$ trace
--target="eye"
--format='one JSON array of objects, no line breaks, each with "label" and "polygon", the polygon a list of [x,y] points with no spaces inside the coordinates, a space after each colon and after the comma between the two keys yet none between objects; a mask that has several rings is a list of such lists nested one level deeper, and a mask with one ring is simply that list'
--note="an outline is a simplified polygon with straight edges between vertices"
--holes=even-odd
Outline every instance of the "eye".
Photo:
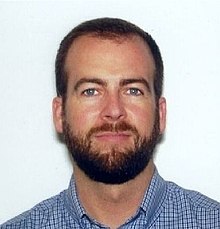
[{"label": "eye", "polygon": [[135,96],[143,95],[143,93],[140,89],[136,88],[130,88],[127,90],[127,94]]},{"label": "eye", "polygon": [[94,96],[98,94],[98,91],[97,90],[93,88],[90,88],[85,90],[81,93],[84,95],[90,97],[90,96]]}]

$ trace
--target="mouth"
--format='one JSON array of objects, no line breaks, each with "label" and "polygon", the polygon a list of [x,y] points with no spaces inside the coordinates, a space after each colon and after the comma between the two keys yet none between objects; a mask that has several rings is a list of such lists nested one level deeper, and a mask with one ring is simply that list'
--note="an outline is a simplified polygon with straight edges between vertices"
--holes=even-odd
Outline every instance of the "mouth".
[{"label": "mouth", "polygon": [[131,133],[125,131],[123,132],[100,132],[95,134],[94,136],[96,140],[103,141],[108,142],[106,141],[115,142],[119,142],[127,140],[131,137]]}]

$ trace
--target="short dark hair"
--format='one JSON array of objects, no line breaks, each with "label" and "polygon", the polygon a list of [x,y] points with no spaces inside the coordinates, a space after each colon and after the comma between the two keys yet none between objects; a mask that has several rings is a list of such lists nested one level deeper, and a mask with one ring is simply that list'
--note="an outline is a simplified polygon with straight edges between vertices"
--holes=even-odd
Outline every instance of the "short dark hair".
[{"label": "short dark hair", "polygon": [[86,35],[92,35],[96,37],[104,38],[109,39],[115,39],[126,38],[130,36],[140,36],[149,47],[153,57],[155,64],[154,83],[154,87],[156,98],[157,100],[161,97],[163,85],[163,63],[159,48],[153,38],[146,32],[140,28],[133,24],[127,21],[121,19],[115,18],[99,18],[83,22],[71,30],[64,38],[61,43],[57,53],[55,66],[56,80],[56,86],[57,96],[65,98],[66,96],[68,77],[65,68],[65,62],[67,55],[68,51],[75,39],[81,36]]}]

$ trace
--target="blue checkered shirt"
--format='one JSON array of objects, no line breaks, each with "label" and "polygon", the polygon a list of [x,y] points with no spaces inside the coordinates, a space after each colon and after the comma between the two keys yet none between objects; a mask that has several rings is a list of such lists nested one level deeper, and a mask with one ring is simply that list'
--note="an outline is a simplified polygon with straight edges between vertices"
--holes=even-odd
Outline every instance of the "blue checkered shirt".
[{"label": "blue checkered shirt", "polygon": [[[147,191],[137,212],[133,217],[129,219],[121,226],[118,228],[125,229],[137,228],[158,229],[195,229],[220,229],[220,203],[217,202],[197,192],[184,189],[171,182],[164,181],[160,176],[156,170]],[[107,228],[88,216],[86,212],[81,205],[77,196],[74,178],[72,178],[68,189],[55,196],[40,203],[28,211],[1,225],[1,229],[53,229],[64,229],[93,228],[91,229]]]}]

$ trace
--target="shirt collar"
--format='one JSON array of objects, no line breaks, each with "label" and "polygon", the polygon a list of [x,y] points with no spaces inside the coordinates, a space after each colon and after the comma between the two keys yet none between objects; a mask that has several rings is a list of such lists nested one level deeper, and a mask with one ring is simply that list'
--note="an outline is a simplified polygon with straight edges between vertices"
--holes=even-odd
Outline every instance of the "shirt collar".
[{"label": "shirt collar", "polygon": [[165,180],[160,176],[156,168],[155,169],[155,170],[152,178],[148,188],[145,193],[143,200],[140,207],[139,212],[141,209],[144,213],[149,226],[152,221],[152,220],[156,218],[159,214],[162,208],[162,203],[164,202],[167,191],[167,184]]},{"label": "shirt collar", "polygon": [[66,193],[65,200],[65,204],[69,210],[69,211],[73,218],[78,220],[82,218],[84,217],[82,216],[86,216],[86,213],[79,200],[77,193],[76,186],[75,182],[74,175],[72,175],[69,186]]}]

